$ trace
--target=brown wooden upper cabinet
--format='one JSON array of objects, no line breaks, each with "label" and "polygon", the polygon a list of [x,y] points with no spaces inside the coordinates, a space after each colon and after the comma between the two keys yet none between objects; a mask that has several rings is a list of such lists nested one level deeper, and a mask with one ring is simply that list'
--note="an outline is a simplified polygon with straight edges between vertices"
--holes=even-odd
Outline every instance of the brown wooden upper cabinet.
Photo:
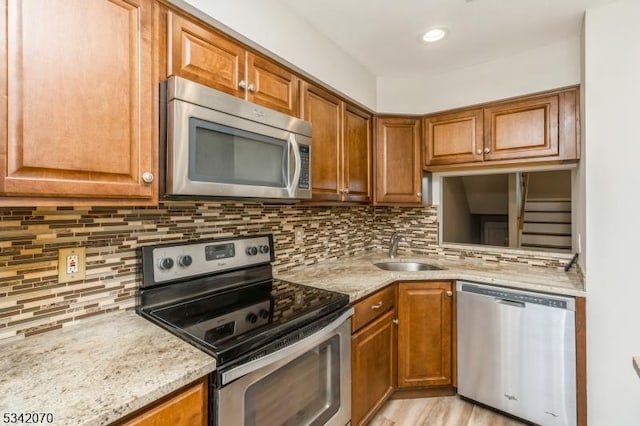
[{"label": "brown wooden upper cabinet", "polygon": [[421,190],[422,176],[420,122],[420,118],[392,117],[378,117],[376,123],[375,161],[376,161],[375,204],[421,204],[422,196]]},{"label": "brown wooden upper cabinet", "polygon": [[428,170],[437,170],[449,167],[471,167],[481,165],[533,162],[538,163],[577,160],[579,156],[579,101],[577,88],[573,88],[484,105],[482,108],[462,110],[428,116],[424,119],[425,137],[425,162],[424,167]]},{"label": "brown wooden upper cabinet", "polygon": [[152,0],[113,1],[103,0],[82,3],[59,0],[40,2],[5,0],[0,2],[0,18],[5,29],[0,32],[0,45],[4,47],[0,61],[0,98],[5,100],[0,107],[0,205],[31,205],[43,203],[69,204],[84,201],[94,205],[115,203],[148,204],[157,201],[157,118],[155,73],[152,68]]},{"label": "brown wooden upper cabinet", "polygon": [[168,35],[167,40],[168,59],[167,64],[167,76],[177,75],[292,116],[299,116],[299,80],[295,75],[264,57],[254,53],[211,27],[207,27],[170,10],[167,16]]},{"label": "brown wooden upper cabinet", "polygon": [[332,94],[308,83],[303,83],[303,105],[302,118],[310,122],[313,128],[312,161],[312,192],[314,201],[331,201],[370,202],[371,195],[371,115],[365,111],[348,104]]},{"label": "brown wooden upper cabinet", "polygon": [[483,129],[483,109],[474,109],[426,117],[424,123],[425,139],[425,149],[424,156],[426,165],[442,165],[483,161],[484,138]]}]

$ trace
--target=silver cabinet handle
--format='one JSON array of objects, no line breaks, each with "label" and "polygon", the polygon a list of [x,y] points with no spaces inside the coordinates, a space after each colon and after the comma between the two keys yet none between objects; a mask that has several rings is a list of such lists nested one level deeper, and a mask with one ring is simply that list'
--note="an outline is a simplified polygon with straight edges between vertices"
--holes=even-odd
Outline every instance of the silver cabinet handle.
[{"label": "silver cabinet handle", "polygon": [[399,320],[396,318],[397,319],[393,319],[392,322],[393,324],[397,325],[399,324]]},{"label": "silver cabinet handle", "polygon": [[141,175],[141,179],[146,183],[152,183],[154,179],[154,177],[153,173],[149,172],[145,172]]},{"label": "silver cabinet handle", "polygon": [[340,191],[345,194],[349,194],[349,188],[344,188]]},{"label": "silver cabinet handle", "polygon": [[371,309],[376,310],[376,309],[380,309],[383,305],[383,301],[381,301],[371,306]]},{"label": "silver cabinet handle", "polygon": [[491,149],[487,147],[488,148],[484,148],[484,152],[485,154],[489,154],[491,151]]},{"label": "silver cabinet handle", "polygon": [[256,88],[255,85],[251,84],[249,84],[247,88],[251,93],[256,92]]},{"label": "silver cabinet handle", "polygon": [[239,87],[243,89],[246,89],[247,88],[247,84],[245,80],[241,80],[238,84]]},{"label": "silver cabinet handle", "polygon": [[483,149],[477,149],[476,152],[477,155],[481,155],[483,151],[481,150]]},{"label": "silver cabinet handle", "polygon": [[453,293],[451,290],[447,290],[449,291],[446,291],[446,294],[448,297],[452,297]]}]

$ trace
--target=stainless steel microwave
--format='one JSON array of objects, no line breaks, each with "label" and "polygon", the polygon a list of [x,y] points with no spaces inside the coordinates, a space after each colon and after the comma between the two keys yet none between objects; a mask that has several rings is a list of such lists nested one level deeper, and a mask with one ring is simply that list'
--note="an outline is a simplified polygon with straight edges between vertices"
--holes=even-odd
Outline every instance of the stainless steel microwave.
[{"label": "stainless steel microwave", "polygon": [[167,80],[167,114],[166,118],[167,144],[165,195],[174,196],[279,199],[311,199],[311,126],[308,122],[274,111],[182,78],[173,76]]}]

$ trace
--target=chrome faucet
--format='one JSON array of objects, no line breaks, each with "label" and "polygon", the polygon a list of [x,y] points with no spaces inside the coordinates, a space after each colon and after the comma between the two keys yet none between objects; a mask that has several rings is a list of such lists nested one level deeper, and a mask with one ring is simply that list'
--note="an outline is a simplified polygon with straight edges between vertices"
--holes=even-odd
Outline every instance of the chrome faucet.
[{"label": "chrome faucet", "polygon": [[393,232],[390,239],[389,244],[389,257],[391,258],[395,258],[397,254],[398,246],[399,242],[401,241],[405,241],[405,237],[401,235],[396,232]]}]

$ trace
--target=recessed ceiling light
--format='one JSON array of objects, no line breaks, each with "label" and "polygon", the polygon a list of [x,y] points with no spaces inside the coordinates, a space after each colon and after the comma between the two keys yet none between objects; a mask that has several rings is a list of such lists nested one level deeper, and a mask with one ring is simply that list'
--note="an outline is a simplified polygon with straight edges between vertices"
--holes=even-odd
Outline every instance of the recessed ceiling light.
[{"label": "recessed ceiling light", "polygon": [[433,28],[427,31],[422,35],[421,39],[425,42],[430,43],[438,41],[442,39],[447,35],[448,31],[446,28],[439,27],[437,28]]}]

